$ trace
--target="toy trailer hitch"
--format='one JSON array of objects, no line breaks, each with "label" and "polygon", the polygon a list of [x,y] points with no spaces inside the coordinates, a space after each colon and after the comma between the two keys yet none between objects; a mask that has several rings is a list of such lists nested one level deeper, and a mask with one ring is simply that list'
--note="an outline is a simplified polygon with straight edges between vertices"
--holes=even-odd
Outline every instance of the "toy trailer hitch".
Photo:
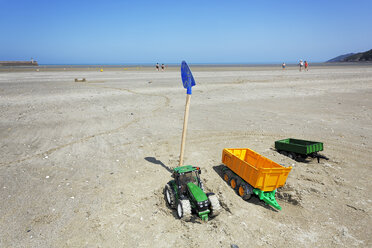
[{"label": "toy trailer hitch", "polygon": [[316,158],[317,158],[317,162],[319,163],[320,161],[320,157],[322,159],[329,160],[329,158],[323,155],[316,153],[314,154],[312,154],[311,157]]},{"label": "toy trailer hitch", "polygon": [[265,192],[255,188],[254,190],[253,188],[253,193],[257,195],[258,196],[260,200],[264,201],[266,204],[270,205],[275,208],[279,210],[281,210],[282,209],[280,205],[277,202],[275,198],[275,196],[276,190]]},{"label": "toy trailer hitch", "polygon": [[210,210],[205,210],[207,211],[199,212],[198,213],[199,217],[204,221],[208,221],[208,215],[210,212]]}]

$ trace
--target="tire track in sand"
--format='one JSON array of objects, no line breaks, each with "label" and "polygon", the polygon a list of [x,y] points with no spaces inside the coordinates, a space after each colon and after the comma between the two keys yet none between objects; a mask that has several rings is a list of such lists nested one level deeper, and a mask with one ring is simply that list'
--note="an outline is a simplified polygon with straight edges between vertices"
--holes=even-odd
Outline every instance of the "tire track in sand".
[{"label": "tire track in sand", "polygon": [[[223,144],[227,139],[239,140],[244,141],[249,137],[261,137],[272,138],[272,144],[271,148],[274,148],[274,141],[290,137],[296,137],[295,133],[284,133],[275,132],[271,130],[267,132],[263,130],[254,130],[252,131],[211,131],[203,133],[198,133],[193,136],[187,137],[187,142],[191,145],[196,143],[200,144],[213,143],[219,143]],[[364,161],[369,161],[370,153],[368,153],[369,148],[360,144],[354,143],[350,141],[346,141],[332,140],[328,139],[328,140],[324,142],[325,150],[320,153],[323,154],[327,154],[328,149],[333,155],[335,153],[342,154],[349,157],[356,160],[361,159]],[[330,157],[330,160],[334,162],[336,158],[337,159],[342,159],[341,154],[336,157]],[[160,140],[156,143],[160,144],[158,145],[167,143],[169,139],[164,140]],[[321,137],[315,137],[315,140],[321,140]],[[242,147],[246,147],[246,145],[242,145]],[[353,149],[349,148],[353,146]]]},{"label": "tire track in sand", "polygon": [[[123,129],[123,130],[127,128],[134,123],[136,123],[145,117],[139,118],[139,117],[123,125],[116,128],[101,132],[84,137],[75,141],[70,142],[62,145],[57,146],[47,150],[19,159],[11,161],[3,162],[0,163],[0,166],[6,166],[11,164],[23,162],[29,160],[33,158],[46,156],[51,154],[56,151],[62,149],[66,147],[85,142],[95,137],[106,135],[117,132]],[[153,115],[161,109],[169,106],[170,100],[167,96],[158,94],[143,93],[124,88],[110,87],[108,86],[96,85],[85,83],[81,83],[90,87],[102,88],[106,89],[117,90],[143,96],[147,96],[160,97],[166,100],[165,101],[164,104],[154,109],[151,113]]]}]

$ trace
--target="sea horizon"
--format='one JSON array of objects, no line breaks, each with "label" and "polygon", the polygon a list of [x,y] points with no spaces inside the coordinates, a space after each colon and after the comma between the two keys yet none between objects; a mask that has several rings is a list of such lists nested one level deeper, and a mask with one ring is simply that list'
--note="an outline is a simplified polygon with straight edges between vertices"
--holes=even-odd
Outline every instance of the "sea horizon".
[{"label": "sea horizon", "polygon": [[[90,63],[84,64],[86,63],[73,64],[75,63],[67,64],[62,63],[60,64],[40,64],[39,62],[39,66],[54,67],[62,67],[66,66],[75,67],[155,67],[156,63],[101,63],[103,64],[98,63],[94,63],[90,64]],[[273,62],[263,63],[236,63],[188,63],[190,66],[205,67],[261,67],[282,66],[283,62],[277,63]],[[310,65],[315,66],[342,66],[342,65],[346,66],[355,65],[372,65],[372,62],[309,62]],[[180,63],[164,63],[165,66],[170,67],[177,67],[181,65],[181,61]],[[285,62],[286,66],[297,66],[299,62]],[[160,66],[163,63],[159,63]]]},{"label": "sea horizon", "polygon": [[[156,63],[111,63],[113,64],[105,63],[101,64],[97,63],[87,64],[82,63],[80,64],[51,64],[41,64],[39,63],[36,67],[35,65],[31,66],[27,65],[19,66],[14,65],[10,66],[0,66],[0,68],[6,69],[9,68],[54,68],[58,69],[65,68],[126,68],[134,68],[138,67],[147,68],[155,67]],[[283,62],[279,63],[269,62],[267,63],[188,63],[190,67],[252,67],[250,68],[259,67],[281,67]],[[371,66],[372,64],[371,62],[309,62],[309,66],[319,66],[317,67],[328,66]],[[179,67],[182,63],[164,63],[165,66],[171,68]],[[288,67],[293,67],[298,66],[298,62],[289,62],[285,64]],[[160,66],[163,63],[159,63]]]}]

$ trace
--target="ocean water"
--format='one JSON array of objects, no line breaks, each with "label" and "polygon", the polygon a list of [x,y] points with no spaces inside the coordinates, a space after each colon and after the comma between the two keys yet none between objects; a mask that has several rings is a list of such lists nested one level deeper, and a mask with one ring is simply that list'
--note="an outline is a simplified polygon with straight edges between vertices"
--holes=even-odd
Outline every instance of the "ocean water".
[{"label": "ocean water", "polygon": [[[86,68],[132,68],[141,67],[148,68],[155,67],[156,63],[124,63],[122,64],[39,64],[39,66],[0,66],[0,68],[4,69],[19,68],[35,68],[58,69],[69,68],[73,69]],[[193,67],[281,67],[281,63],[187,63]],[[309,66],[316,66],[320,67],[325,66],[329,67],[330,66],[372,66],[372,62],[343,62],[321,63],[309,63]],[[180,67],[181,63],[174,63],[164,64],[168,67]],[[291,67],[298,66],[298,63],[286,63],[286,67]]]}]

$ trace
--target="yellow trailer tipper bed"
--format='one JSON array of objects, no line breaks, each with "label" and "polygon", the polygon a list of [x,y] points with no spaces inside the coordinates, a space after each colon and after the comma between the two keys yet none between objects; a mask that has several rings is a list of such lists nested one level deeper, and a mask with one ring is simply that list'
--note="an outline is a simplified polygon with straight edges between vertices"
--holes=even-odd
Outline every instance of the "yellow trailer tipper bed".
[{"label": "yellow trailer tipper bed", "polygon": [[231,187],[235,189],[242,198],[249,199],[252,193],[258,195],[260,199],[278,209],[282,209],[277,203],[275,199],[275,193],[277,188],[284,186],[289,173],[293,167],[285,167],[247,148],[224,148],[222,154],[222,163],[228,167],[223,170],[223,177],[225,181],[231,185]]}]

